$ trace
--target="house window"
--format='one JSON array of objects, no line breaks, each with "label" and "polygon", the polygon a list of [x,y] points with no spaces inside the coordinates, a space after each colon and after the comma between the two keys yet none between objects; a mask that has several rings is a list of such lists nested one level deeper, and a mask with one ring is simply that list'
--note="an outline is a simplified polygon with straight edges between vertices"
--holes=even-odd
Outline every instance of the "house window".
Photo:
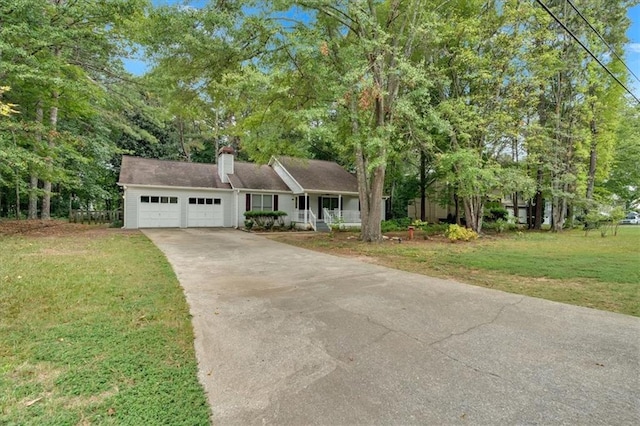
[{"label": "house window", "polygon": [[252,194],[251,201],[252,201],[251,206],[251,210],[269,211],[273,211],[273,195],[259,194]]},{"label": "house window", "polygon": [[150,197],[148,196],[141,196],[141,203],[149,203],[150,199]]},{"label": "house window", "polygon": [[278,211],[278,194],[246,194],[246,210],[263,211]]}]

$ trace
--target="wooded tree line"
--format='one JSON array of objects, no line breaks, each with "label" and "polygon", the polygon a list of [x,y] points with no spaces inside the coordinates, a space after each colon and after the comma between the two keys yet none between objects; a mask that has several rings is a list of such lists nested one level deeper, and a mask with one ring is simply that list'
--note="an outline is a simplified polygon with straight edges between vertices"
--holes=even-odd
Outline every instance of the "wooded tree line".
[{"label": "wooded tree line", "polygon": [[[392,195],[394,214],[402,214],[407,199],[436,188],[457,205],[468,226],[480,232],[485,203],[502,195],[530,201],[536,207],[534,228],[541,226],[543,199],[552,204],[552,228],[559,231],[574,217],[618,202],[628,209],[640,201],[640,110],[636,101],[533,0],[416,0],[210,1],[203,9],[183,5],[155,7],[143,0],[83,1],[49,0],[17,0],[0,5],[0,215],[50,218],[51,214],[65,215],[70,205],[114,208],[119,202],[115,183],[121,153],[157,158],[214,161],[218,146],[232,144],[244,160],[266,161],[275,153],[338,161],[358,175],[363,223],[362,238],[371,242],[380,239],[381,195]],[[629,80],[628,71],[615,55],[622,57],[629,23],[626,13],[638,0],[547,0],[543,2],[623,83]],[[142,77],[126,73],[121,59],[142,54],[151,66]]]}]

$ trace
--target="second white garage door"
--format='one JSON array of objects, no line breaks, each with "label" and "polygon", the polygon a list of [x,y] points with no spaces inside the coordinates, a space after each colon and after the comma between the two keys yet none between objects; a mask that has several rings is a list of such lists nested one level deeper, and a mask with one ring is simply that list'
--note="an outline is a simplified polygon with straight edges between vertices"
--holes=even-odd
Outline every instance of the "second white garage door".
[{"label": "second white garage door", "polygon": [[188,227],[222,227],[224,224],[224,218],[223,207],[221,198],[188,198]]}]

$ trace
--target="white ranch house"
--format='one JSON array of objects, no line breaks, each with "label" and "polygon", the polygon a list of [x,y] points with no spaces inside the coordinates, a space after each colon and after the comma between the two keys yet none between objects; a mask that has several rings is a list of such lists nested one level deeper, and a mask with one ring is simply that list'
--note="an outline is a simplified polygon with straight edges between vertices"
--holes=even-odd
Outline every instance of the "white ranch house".
[{"label": "white ranch house", "polygon": [[283,211],[288,214],[284,218],[286,226],[293,222],[298,227],[326,231],[333,222],[349,227],[359,227],[361,222],[356,177],[334,162],[286,157],[273,157],[267,166],[235,161],[233,148],[225,147],[220,150],[217,165],[148,159],[124,155],[118,183],[124,190],[124,227],[131,229],[141,228],[244,227],[244,212],[251,210]]}]

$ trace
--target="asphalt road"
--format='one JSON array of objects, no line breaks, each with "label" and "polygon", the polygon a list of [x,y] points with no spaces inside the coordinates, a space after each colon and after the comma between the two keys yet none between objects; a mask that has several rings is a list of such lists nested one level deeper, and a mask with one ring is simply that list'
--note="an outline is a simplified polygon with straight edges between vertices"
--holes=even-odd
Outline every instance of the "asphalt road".
[{"label": "asphalt road", "polygon": [[640,425],[640,318],[562,304],[399,271],[284,245],[256,235],[233,230],[192,229],[143,231],[166,254],[183,287],[192,313],[200,379],[211,403],[213,424],[343,425],[350,424],[576,424]]}]

